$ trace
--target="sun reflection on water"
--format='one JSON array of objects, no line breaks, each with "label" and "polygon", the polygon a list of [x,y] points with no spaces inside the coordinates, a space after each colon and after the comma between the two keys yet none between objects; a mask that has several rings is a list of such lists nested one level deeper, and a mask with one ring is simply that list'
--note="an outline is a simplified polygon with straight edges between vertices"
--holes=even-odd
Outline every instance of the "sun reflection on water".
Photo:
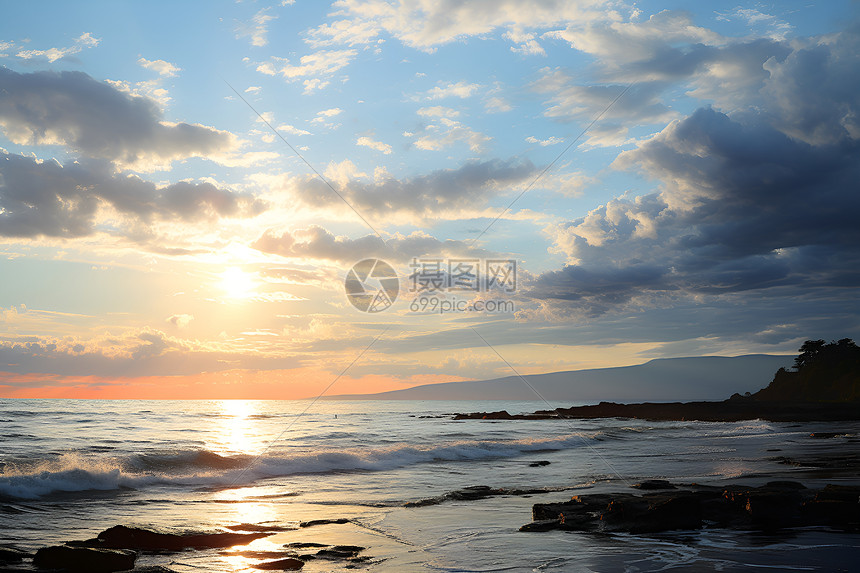
[{"label": "sun reflection on water", "polygon": [[247,455],[259,455],[265,449],[265,443],[260,431],[256,417],[260,413],[259,402],[247,400],[222,400],[218,404],[221,409],[220,417],[221,422],[216,428],[215,443],[216,453],[230,455],[242,454]]}]

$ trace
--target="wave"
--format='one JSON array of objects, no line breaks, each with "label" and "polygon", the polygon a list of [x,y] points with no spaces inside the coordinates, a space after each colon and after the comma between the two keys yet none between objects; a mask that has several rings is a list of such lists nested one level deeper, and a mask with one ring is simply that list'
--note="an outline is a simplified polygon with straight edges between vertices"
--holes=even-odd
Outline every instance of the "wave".
[{"label": "wave", "polygon": [[364,471],[385,471],[427,462],[469,462],[514,457],[525,454],[570,449],[594,441],[595,435],[573,434],[547,439],[493,440],[470,440],[427,445],[401,444],[381,448],[329,449],[286,455],[276,452],[257,457],[249,455],[223,455],[207,450],[133,454],[122,457],[112,457],[67,453],[54,459],[25,463],[7,463],[0,474],[0,499],[38,499],[55,493],[139,489],[161,485],[208,487],[232,487],[247,484],[262,479],[301,474]]}]

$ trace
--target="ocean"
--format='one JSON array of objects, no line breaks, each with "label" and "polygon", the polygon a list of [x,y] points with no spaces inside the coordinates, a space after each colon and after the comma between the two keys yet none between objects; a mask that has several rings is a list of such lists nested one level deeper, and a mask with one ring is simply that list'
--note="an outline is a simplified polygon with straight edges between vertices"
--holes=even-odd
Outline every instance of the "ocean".
[{"label": "ocean", "polygon": [[[810,487],[832,483],[859,484],[857,471],[789,464],[785,461],[858,454],[860,423],[774,423],[757,420],[736,423],[656,422],[626,420],[453,421],[450,413],[506,409],[512,413],[547,409],[539,402],[345,401],[135,401],[1,399],[0,410],[0,544],[33,551],[43,546],[92,537],[117,524],[182,531],[219,530],[239,524],[279,525],[286,529],[241,548],[140,556],[138,566],[161,565],[177,572],[254,571],[253,566],[295,542],[362,546],[364,561],[309,560],[302,571],[749,571],[853,571],[860,562],[860,536],[818,528],[802,528],[771,534],[708,529],[649,535],[518,532],[520,525],[530,522],[533,503],[567,500],[572,494],[630,490],[628,484],[661,477],[679,483],[759,485],[774,479],[795,479]],[[445,493],[478,486],[542,490],[528,495],[495,496],[477,500],[447,499]],[[342,518],[349,522],[298,527],[302,521]],[[822,431],[840,434],[826,439],[809,437]]]}]

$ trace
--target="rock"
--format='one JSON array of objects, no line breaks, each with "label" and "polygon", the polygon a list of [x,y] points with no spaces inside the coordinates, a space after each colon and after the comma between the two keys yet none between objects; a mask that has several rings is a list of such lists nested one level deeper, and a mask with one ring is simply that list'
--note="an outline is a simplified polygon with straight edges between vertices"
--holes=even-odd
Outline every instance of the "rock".
[{"label": "rock", "polygon": [[668,490],[677,489],[675,486],[666,480],[660,479],[644,480],[643,482],[632,485],[631,487],[642,490]]},{"label": "rock", "polygon": [[860,503],[860,486],[827,484],[823,489],[816,493],[815,497],[815,501],[834,500],[852,503]]},{"label": "rock", "polygon": [[298,570],[304,566],[304,562],[294,558],[286,558],[283,559],[255,564],[250,566],[256,569],[267,570],[279,570],[283,571]]},{"label": "rock", "polygon": [[315,553],[316,557],[332,559],[345,559],[355,557],[366,548],[365,547],[342,545],[337,546],[333,546],[326,549],[322,549]]},{"label": "rock", "polygon": [[350,522],[350,519],[346,518],[339,518],[335,519],[322,519],[300,522],[299,527],[303,528],[315,526],[319,525],[336,524],[345,524]]},{"label": "rock", "polygon": [[754,491],[746,495],[746,503],[745,508],[756,525],[766,529],[770,529],[800,525],[802,499],[795,492],[787,491]]},{"label": "rock", "polygon": [[309,542],[292,542],[294,543],[285,544],[284,547],[293,548],[319,548],[328,547],[328,545],[319,543]]},{"label": "rock", "polygon": [[148,551],[157,551],[174,552],[186,549],[206,549],[223,548],[247,544],[254,540],[271,535],[271,532],[237,533],[207,533],[177,534],[153,531],[145,529],[118,525],[101,532],[95,539],[74,544],[78,546],[118,549],[130,549]]},{"label": "rock", "polygon": [[33,561],[34,566],[43,569],[56,569],[70,572],[93,573],[109,573],[117,571],[125,571],[133,569],[135,560],[137,556],[136,552],[125,550],[89,548],[83,547],[53,546],[40,549],[36,552]]},{"label": "rock", "polygon": [[503,488],[495,488],[484,485],[479,485],[475,486],[470,486],[457,490],[451,491],[439,496],[405,503],[403,507],[421,507],[431,505],[436,505],[448,501],[472,501],[494,496],[524,496],[555,491],[562,491],[569,488],[562,487],[556,488],[539,488],[525,489]]},{"label": "rock", "polygon": [[800,401],[793,402],[760,400],[755,397],[743,397],[735,400],[690,402],[621,404],[610,402],[552,410],[540,410],[530,414],[510,414],[505,411],[491,412],[458,413],[453,415],[454,420],[484,419],[489,420],[506,420],[575,419],[623,418],[665,421],[698,420],[702,421],[729,422],[757,419],[780,422],[821,421],[860,421],[860,410],[855,403],[835,403]]},{"label": "rock", "polygon": [[853,531],[860,529],[860,486],[845,486],[829,485],[820,490],[811,490],[795,481],[774,481],[757,488],[733,483],[722,488],[690,484],[688,489],[648,493],[637,495],[624,492],[575,496],[566,502],[534,504],[532,511],[533,522],[522,527],[520,531],[545,531],[555,529],[578,531],[607,531],[637,533],[650,533],[673,530],[707,527],[770,530],[787,527],[822,525]]},{"label": "rock", "polygon": [[613,500],[599,517],[607,530],[622,531],[633,533],[651,533],[683,529],[698,529],[702,527],[701,496],[693,492],[682,492],[678,494],[654,494],[626,501]]},{"label": "rock", "polygon": [[0,547],[0,563],[19,562],[26,558],[30,558],[31,554],[13,547],[7,547]]},{"label": "rock", "polygon": [[533,462],[529,464],[529,467],[540,467],[548,465],[550,465],[551,462],[544,460],[539,461]]},{"label": "rock", "polygon": [[551,519],[547,520],[537,520],[519,527],[519,531],[524,532],[539,532],[559,529],[560,521],[559,519]]},{"label": "rock", "polygon": [[808,489],[802,483],[794,481],[786,480],[779,481],[772,481],[765,484],[764,488],[775,489],[802,490]]}]

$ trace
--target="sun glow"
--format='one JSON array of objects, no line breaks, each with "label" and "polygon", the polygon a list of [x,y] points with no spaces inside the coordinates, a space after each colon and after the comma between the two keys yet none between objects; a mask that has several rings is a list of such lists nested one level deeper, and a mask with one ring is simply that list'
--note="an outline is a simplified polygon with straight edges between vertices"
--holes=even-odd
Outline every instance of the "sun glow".
[{"label": "sun glow", "polygon": [[223,271],[219,285],[228,297],[232,299],[248,299],[255,295],[254,291],[257,284],[253,276],[237,267],[229,267]]},{"label": "sun glow", "polygon": [[245,400],[224,400],[220,401],[223,419],[217,441],[216,449],[218,453],[230,455],[238,453],[253,455],[259,453],[264,448],[264,444],[254,426],[253,416],[259,412],[254,402]]}]

